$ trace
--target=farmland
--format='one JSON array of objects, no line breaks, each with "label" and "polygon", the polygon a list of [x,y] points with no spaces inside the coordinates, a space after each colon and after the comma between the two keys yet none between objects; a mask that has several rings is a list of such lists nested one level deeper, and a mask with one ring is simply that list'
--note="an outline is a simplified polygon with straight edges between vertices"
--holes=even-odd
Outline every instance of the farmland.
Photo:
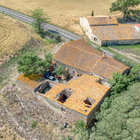
[{"label": "farmland", "polygon": [[15,54],[30,38],[26,30],[27,30],[27,27],[23,24],[22,24],[11,18],[3,15],[1,13],[0,16],[0,46],[0,64],[1,64],[11,56]]},{"label": "farmland", "polygon": [[[83,16],[90,16],[93,9],[95,15],[110,15],[109,9],[111,5],[111,3],[115,1],[116,0],[97,0],[99,1],[93,0],[70,0],[72,1],[64,0],[42,0],[38,1],[34,0],[21,0],[23,1],[15,0],[1,0],[0,3],[0,5],[16,10],[24,13],[29,15],[31,14],[30,11],[35,9],[36,8],[41,8],[49,15],[52,20],[52,24],[54,24],[63,28],[71,31],[76,33],[80,35],[82,35],[82,31],[79,25],[79,18]],[[114,13],[118,15],[120,13]]]}]

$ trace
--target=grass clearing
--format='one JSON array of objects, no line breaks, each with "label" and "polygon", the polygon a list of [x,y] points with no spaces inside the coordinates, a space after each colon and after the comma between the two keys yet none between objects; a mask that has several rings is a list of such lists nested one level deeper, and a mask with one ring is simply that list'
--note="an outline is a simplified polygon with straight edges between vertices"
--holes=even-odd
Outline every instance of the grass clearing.
[{"label": "grass clearing", "polygon": [[[111,48],[107,47],[101,47],[104,49],[112,53],[116,56],[122,60],[123,60],[125,65],[127,64],[131,66],[138,64],[137,62],[125,56],[120,54],[117,52],[112,50]],[[119,61],[119,60],[118,59],[118,61]],[[122,63],[123,63],[123,62],[122,61]]]},{"label": "grass clearing", "polygon": [[130,53],[140,56],[140,45],[121,45],[119,46],[111,46],[111,48],[115,48],[114,49],[128,53]]}]

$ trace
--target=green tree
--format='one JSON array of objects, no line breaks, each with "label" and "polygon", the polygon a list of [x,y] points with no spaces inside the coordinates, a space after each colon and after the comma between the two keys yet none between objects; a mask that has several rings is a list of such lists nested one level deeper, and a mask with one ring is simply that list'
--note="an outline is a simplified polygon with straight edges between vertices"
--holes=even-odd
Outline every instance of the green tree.
[{"label": "green tree", "polygon": [[111,95],[113,95],[118,96],[120,92],[123,92],[121,91],[126,90],[130,83],[130,78],[129,80],[128,76],[120,74],[121,73],[114,73],[113,75],[113,79],[111,80],[109,80],[109,82],[111,85]]},{"label": "green tree", "polygon": [[122,92],[120,96],[115,98],[111,103],[110,109],[109,107],[108,109],[98,112],[98,114],[96,116],[97,122],[95,123],[95,127],[94,127],[91,129],[90,140],[124,140],[122,139],[129,140],[139,140],[140,136],[140,107],[139,109],[140,103],[140,83],[135,83],[135,84],[129,87],[127,91]]},{"label": "green tree", "polygon": [[140,4],[140,0],[116,0],[116,2],[113,2],[111,7],[110,10],[111,12],[120,11],[124,14],[123,18],[125,21],[128,16],[129,16],[130,10],[134,8],[134,7],[139,5]]},{"label": "green tree", "polygon": [[54,72],[56,72],[54,73],[58,76],[65,75],[66,77],[66,71],[64,67],[60,65],[56,67]]},{"label": "green tree", "polygon": [[42,32],[41,25],[43,22],[49,22],[50,20],[50,18],[44,13],[43,9],[40,9],[38,8],[33,11],[31,11],[32,15],[30,16],[36,20],[33,22],[33,26],[37,32],[37,33],[41,33]]},{"label": "green tree", "polygon": [[50,68],[52,59],[52,55],[51,54],[47,54],[45,58],[46,59],[42,59],[40,58],[36,55],[33,53],[29,52],[25,54],[20,57],[18,61],[18,72],[21,72],[25,74],[26,76],[31,75],[37,74],[41,74],[48,70]]},{"label": "green tree", "polygon": [[91,16],[94,16],[94,11],[92,11]]},{"label": "green tree", "polygon": [[131,81],[136,81],[134,80],[140,81],[140,65],[138,64],[136,65],[134,65],[130,70],[130,72],[129,77]]},{"label": "green tree", "polygon": [[83,121],[84,120],[76,120],[74,124],[75,127],[71,130],[73,133],[75,137],[75,140],[88,140],[89,138],[89,129]]}]

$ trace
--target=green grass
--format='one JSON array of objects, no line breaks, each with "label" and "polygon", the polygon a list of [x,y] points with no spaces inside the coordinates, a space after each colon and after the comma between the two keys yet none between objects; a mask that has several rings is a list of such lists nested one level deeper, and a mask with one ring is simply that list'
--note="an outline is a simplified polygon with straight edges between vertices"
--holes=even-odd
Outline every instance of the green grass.
[{"label": "green grass", "polygon": [[[116,56],[120,59],[115,59],[121,62],[122,63],[123,63],[128,66],[129,66],[129,67],[137,64],[137,62],[124,56],[125,55],[122,55],[114,51],[107,47],[101,47],[104,49],[114,54],[114,59]],[[114,47],[115,47],[115,46],[114,45]],[[120,60],[121,60],[122,61],[120,61]],[[123,62],[123,60],[124,60],[124,61]]]},{"label": "green grass", "polygon": [[111,48],[115,48],[114,49],[128,53],[133,53],[131,54],[139,55],[140,57],[140,45],[121,45],[119,46],[111,46]]}]

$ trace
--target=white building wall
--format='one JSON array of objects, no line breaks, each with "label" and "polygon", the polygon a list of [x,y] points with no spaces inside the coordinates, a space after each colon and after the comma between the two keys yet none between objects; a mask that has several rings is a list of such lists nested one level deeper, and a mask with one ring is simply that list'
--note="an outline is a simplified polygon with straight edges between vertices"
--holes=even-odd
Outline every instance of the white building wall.
[{"label": "white building wall", "polygon": [[[101,45],[101,42],[97,36],[93,34],[92,30],[91,29],[88,21],[85,17],[81,17],[80,20],[80,24],[83,29],[85,33],[89,38],[91,41],[97,44]],[[97,40],[98,41],[95,41],[95,37]]]}]

